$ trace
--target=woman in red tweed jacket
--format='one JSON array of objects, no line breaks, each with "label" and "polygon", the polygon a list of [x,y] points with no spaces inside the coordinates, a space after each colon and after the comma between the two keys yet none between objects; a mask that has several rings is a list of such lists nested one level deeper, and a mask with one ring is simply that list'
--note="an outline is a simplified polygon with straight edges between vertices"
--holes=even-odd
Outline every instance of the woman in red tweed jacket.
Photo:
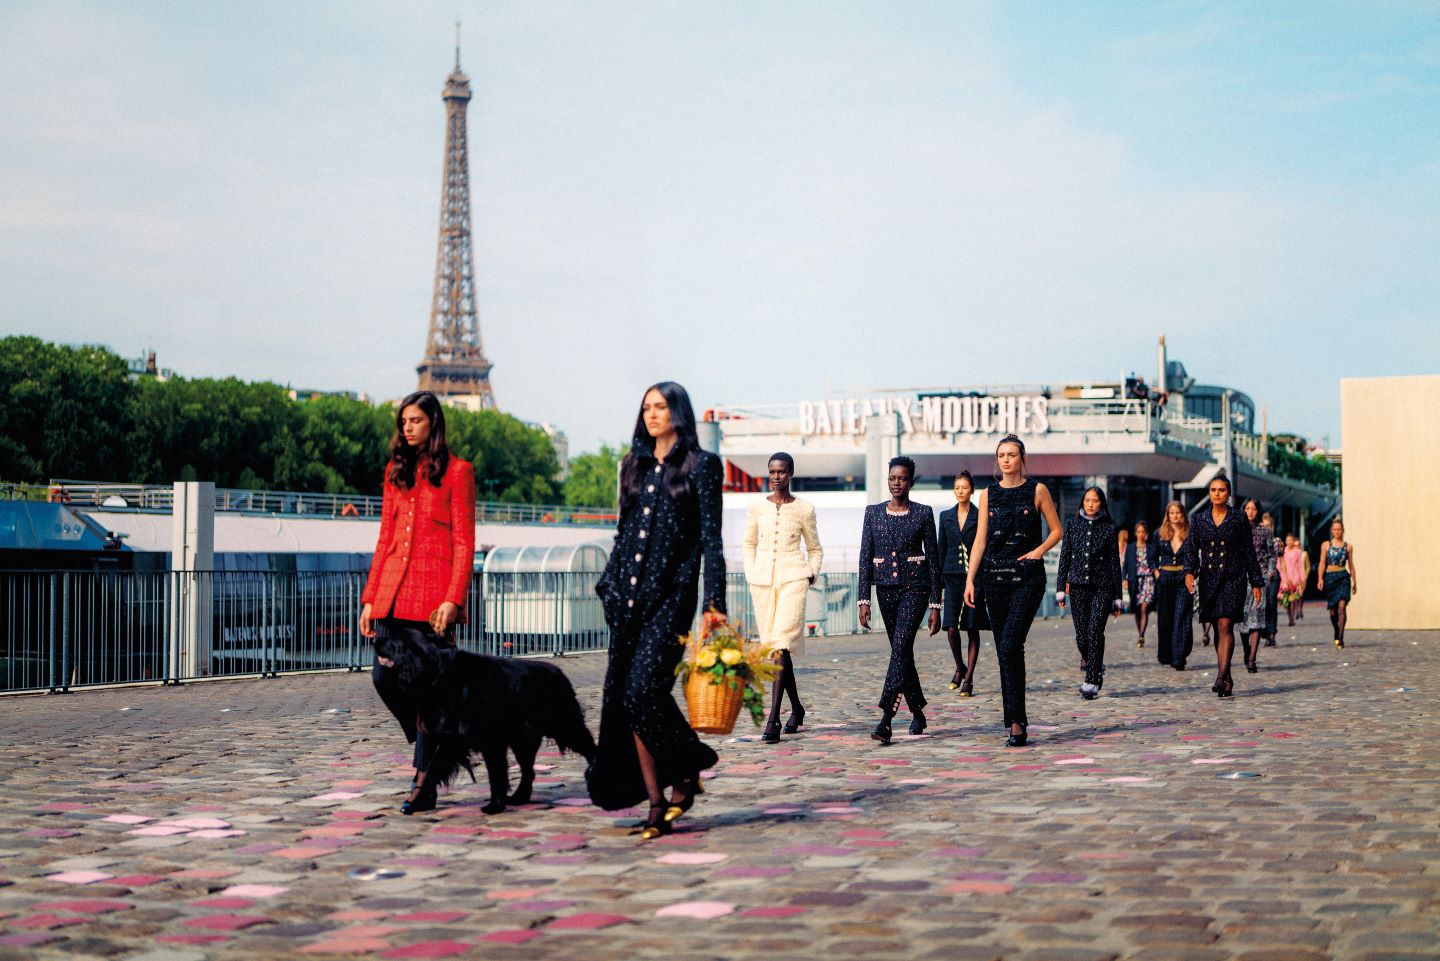
[{"label": "woman in red tweed jacket", "polygon": [[[473,465],[450,454],[446,441],[443,409],[433,394],[423,391],[408,395],[399,405],[384,486],[380,533],[361,601],[360,632],[373,639],[381,631],[407,645],[454,647],[453,626],[461,619],[473,568],[476,499]],[[420,782],[434,749],[416,723],[419,692],[407,690],[391,665],[377,658],[371,674],[377,692],[414,745],[415,789],[403,810],[410,814],[418,796],[433,797],[433,793],[420,791]]]}]

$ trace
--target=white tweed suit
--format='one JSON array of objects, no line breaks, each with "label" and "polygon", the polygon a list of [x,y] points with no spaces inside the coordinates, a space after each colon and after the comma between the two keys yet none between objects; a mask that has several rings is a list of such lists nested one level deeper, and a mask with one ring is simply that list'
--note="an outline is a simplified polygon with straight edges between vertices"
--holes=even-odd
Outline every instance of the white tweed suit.
[{"label": "white tweed suit", "polygon": [[793,657],[801,652],[807,592],[810,578],[819,574],[823,558],[813,503],[798,498],[780,506],[766,498],[751,505],[741,543],[745,570],[756,615],[756,629],[762,642],[778,650],[789,650]]}]

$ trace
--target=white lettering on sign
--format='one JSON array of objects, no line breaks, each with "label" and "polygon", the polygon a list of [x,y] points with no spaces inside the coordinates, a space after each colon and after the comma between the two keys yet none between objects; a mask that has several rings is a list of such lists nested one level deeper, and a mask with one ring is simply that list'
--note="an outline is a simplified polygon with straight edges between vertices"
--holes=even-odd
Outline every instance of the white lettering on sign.
[{"label": "white lettering on sign", "polygon": [[902,433],[952,434],[1042,434],[1048,432],[1048,398],[1039,395],[963,396],[952,395],[917,398],[894,397],[823,401],[802,401],[799,406],[801,436],[828,435],[859,435],[864,433],[869,419],[876,414],[898,415]]}]

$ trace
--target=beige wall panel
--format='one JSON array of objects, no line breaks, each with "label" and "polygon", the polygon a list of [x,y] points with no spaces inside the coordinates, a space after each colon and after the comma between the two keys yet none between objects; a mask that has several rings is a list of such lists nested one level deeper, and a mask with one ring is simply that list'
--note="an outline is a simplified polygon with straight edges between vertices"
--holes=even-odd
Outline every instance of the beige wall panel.
[{"label": "beige wall panel", "polygon": [[1440,591],[1433,574],[1432,541],[1440,527],[1440,375],[1357,379],[1342,379],[1342,491],[1346,538],[1355,548],[1359,590],[1348,609],[1348,629],[1440,629]]}]

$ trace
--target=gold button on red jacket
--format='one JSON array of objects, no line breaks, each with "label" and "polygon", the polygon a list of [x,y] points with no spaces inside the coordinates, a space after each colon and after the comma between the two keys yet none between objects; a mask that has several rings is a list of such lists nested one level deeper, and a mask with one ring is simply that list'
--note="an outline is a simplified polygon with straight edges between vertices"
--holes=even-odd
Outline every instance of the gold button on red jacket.
[{"label": "gold button on red jacket", "polygon": [[476,501],[473,465],[452,456],[438,488],[418,470],[415,486],[405,491],[387,480],[384,486],[380,534],[361,601],[372,605],[373,616],[425,621],[445,600],[464,607],[473,567]]}]

